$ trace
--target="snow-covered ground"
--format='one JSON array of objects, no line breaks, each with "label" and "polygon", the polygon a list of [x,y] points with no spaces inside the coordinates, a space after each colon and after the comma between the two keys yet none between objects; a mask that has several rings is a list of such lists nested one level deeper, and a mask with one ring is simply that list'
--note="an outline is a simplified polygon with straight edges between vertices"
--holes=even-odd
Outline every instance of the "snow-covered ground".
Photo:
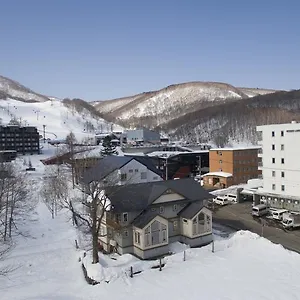
[{"label": "snow-covered ground", "polygon": [[[0,100],[0,117],[2,124],[6,125],[13,117],[23,125],[21,126],[36,126],[41,134],[43,134],[43,125],[45,125],[46,138],[55,139],[63,139],[72,131],[78,140],[82,140],[88,138],[95,139],[95,132],[87,132],[86,127],[86,121],[91,122],[96,130],[102,129],[103,130],[110,130],[112,126],[102,119],[95,120],[88,111],[84,111],[80,114],[76,111],[65,106],[60,100],[56,100],[34,103],[23,102],[14,100]],[[114,125],[113,129],[117,131],[122,131],[121,126]]]},{"label": "snow-covered ground", "polygon": [[[52,219],[50,214],[45,205],[38,197],[38,191],[45,168],[38,160],[53,155],[54,147],[49,146],[44,149],[44,155],[26,156],[37,170],[31,173],[32,195],[33,201],[37,203],[36,207],[20,229],[27,233],[26,237],[20,236],[15,237],[16,245],[9,256],[4,262],[0,262],[0,268],[6,264],[16,269],[6,277],[0,277],[0,300],[64,300],[83,299],[87,300],[100,299],[167,299],[178,300],[191,298],[211,300],[222,299],[226,300],[255,299],[300,299],[300,288],[298,280],[300,273],[300,255],[285,249],[251,232],[241,231],[224,238],[220,237],[217,229],[215,232],[214,254],[211,245],[197,249],[191,249],[176,243],[174,247],[174,254],[163,259],[166,264],[161,272],[157,269],[148,268],[155,262],[143,262],[130,255],[120,256],[116,255],[110,256],[100,255],[100,265],[94,267],[94,278],[110,281],[108,284],[103,281],[98,285],[90,286],[85,281],[79,260],[84,250],[75,248],[75,241],[78,237],[77,230],[72,226],[67,211],[60,211],[56,218]],[[130,278],[128,272],[131,265],[145,271]],[[22,165],[23,156],[16,163]],[[183,250],[187,261],[183,261]]]}]

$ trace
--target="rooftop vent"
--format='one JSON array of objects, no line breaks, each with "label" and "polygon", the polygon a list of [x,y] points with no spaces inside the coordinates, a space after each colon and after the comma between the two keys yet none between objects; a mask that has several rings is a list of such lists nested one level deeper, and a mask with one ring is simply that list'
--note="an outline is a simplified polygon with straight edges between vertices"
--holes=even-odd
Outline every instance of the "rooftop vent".
[{"label": "rooftop vent", "polygon": [[298,122],[294,120],[290,122],[293,124],[296,124]]}]

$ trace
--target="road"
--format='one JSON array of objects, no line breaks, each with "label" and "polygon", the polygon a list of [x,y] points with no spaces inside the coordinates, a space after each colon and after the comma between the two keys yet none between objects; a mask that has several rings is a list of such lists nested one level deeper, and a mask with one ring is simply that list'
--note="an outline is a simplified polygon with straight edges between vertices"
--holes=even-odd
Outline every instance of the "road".
[{"label": "road", "polygon": [[214,223],[220,224],[231,228],[237,230],[248,230],[263,236],[268,239],[274,243],[279,244],[290,250],[300,253],[300,230],[287,231],[282,228],[273,220],[267,219],[253,218],[251,214],[251,203],[240,203],[238,204],[228,205],[223,207],[219,207],[214,210],[213,217]]}]

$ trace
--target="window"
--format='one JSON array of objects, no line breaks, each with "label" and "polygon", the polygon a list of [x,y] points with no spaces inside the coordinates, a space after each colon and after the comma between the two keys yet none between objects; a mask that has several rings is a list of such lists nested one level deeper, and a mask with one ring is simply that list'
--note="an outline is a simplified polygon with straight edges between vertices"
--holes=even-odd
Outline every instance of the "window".
[{"label": "window", "polygon": [[127,222],[128,220],[128,213],[123,213],[123,222]]},{"label": "window", "polygon": [[183,219],[183,223],[188,223],[187,219]]},{"label": "window", "polygon": [[281,137],[285,136],[284,135],[284,131],[281,131]]},{"label": "window", "polygon": [[272,137],[275,137],[275,131],[272,131]]},{"label": "window", "polygon": [[281,185],[281,191],[285,191],[285,185]]},{"label": "window", "polygon": [[129,169],[129,173],[133,173],[133,169]]},{"label": "window", "polygon": [[145,246],[150,246],[151,244],[151,235],[150,226],[148,226],[145,230]]},{"label": "window", "polygon": [[139,170],[137,169],[135,169],[136,174]]},{"label": "window", "polygon": [[121,222],[121,214],[116,214],[116,218],[118,224],[119,223]]},{"label": "window", "polygon": [[281,144],[281,151],[284,151],[284,144]]},{"label": "window", "polygon": [[222,156],[222,152],[221,151],[217,151],[217,154],[221,156]]},{"label": "window", "polygon": [[154,180],[158,180],[158,176],[154,176],[153,179]]},{"label": "window", "polygon": [[272,144],[272,150],[275,150],[275,144]]},{"label": "window", "polygon": [[143,180],[147,179],[147,172],[141,172],[141,179]]},{"label": "window", "polygon": [[140,232],[135,231],[135,243],[140,244]]},{"label": "window", "polygon": [[123,233],[124,237],[128,237],[128,235],[129,235],[127,230],[123,230],[125,231]]},{"label": "window", "polygon": [[123,174],[125,173],[121,174],[121,181],[126,181],[127,179],[127,174]]},{"label": "window", "polygon": [[275,164],[275,158],[272,158],[272,163]]},{"label": "window", "polygon": [[281,177],[284,178],[285,176],[285,172],[283,170],[281,173]]},{"label": "window", "polygon": [[219,163],[222,164],[222,160],[219,160]]},{"label": "window", "polygon": [[173,221],[173,231],[177,231],[178,227],[178,221]]},{"label": "window", "polygon": [[159,209],[159,211],[161,214],[164,213],[164,207],[162,205]]},{"label": "window", "polygon": [[276,176],[276,172],[274,171],[272,171],[272,177],[275,177]]},{"label": "window", "polygon": [[199,215],[195,217],[192,221],[192,233],[193,235],[197,235],[202,233],[205,232],[205,215],[203,213],[199,213]]},{"label": "window", "polygon": [[275,190],[276,189],[276,185],[274,184],[272,184],[272,190]]},{"label": "window", "polygon": [[177,205],[175,203],[173,206],[173,211],[177,211]]},{"label": "window", "polygon": [[281,158],[281,164],[284,164],[284,158]]}]

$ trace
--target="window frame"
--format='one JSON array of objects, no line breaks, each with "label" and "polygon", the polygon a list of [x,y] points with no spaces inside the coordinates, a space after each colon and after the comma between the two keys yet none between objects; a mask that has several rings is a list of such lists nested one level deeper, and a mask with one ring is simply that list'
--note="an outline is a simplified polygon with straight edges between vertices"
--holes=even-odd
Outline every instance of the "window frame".
[{"label": "window frame", "polygon": [[[122,214],[122,220],[124,223],[128,222],[128,213],[126,212]],[[125,218],[125,216],[127,217]],[[126,220],[125,220],[126,219]]]}]

